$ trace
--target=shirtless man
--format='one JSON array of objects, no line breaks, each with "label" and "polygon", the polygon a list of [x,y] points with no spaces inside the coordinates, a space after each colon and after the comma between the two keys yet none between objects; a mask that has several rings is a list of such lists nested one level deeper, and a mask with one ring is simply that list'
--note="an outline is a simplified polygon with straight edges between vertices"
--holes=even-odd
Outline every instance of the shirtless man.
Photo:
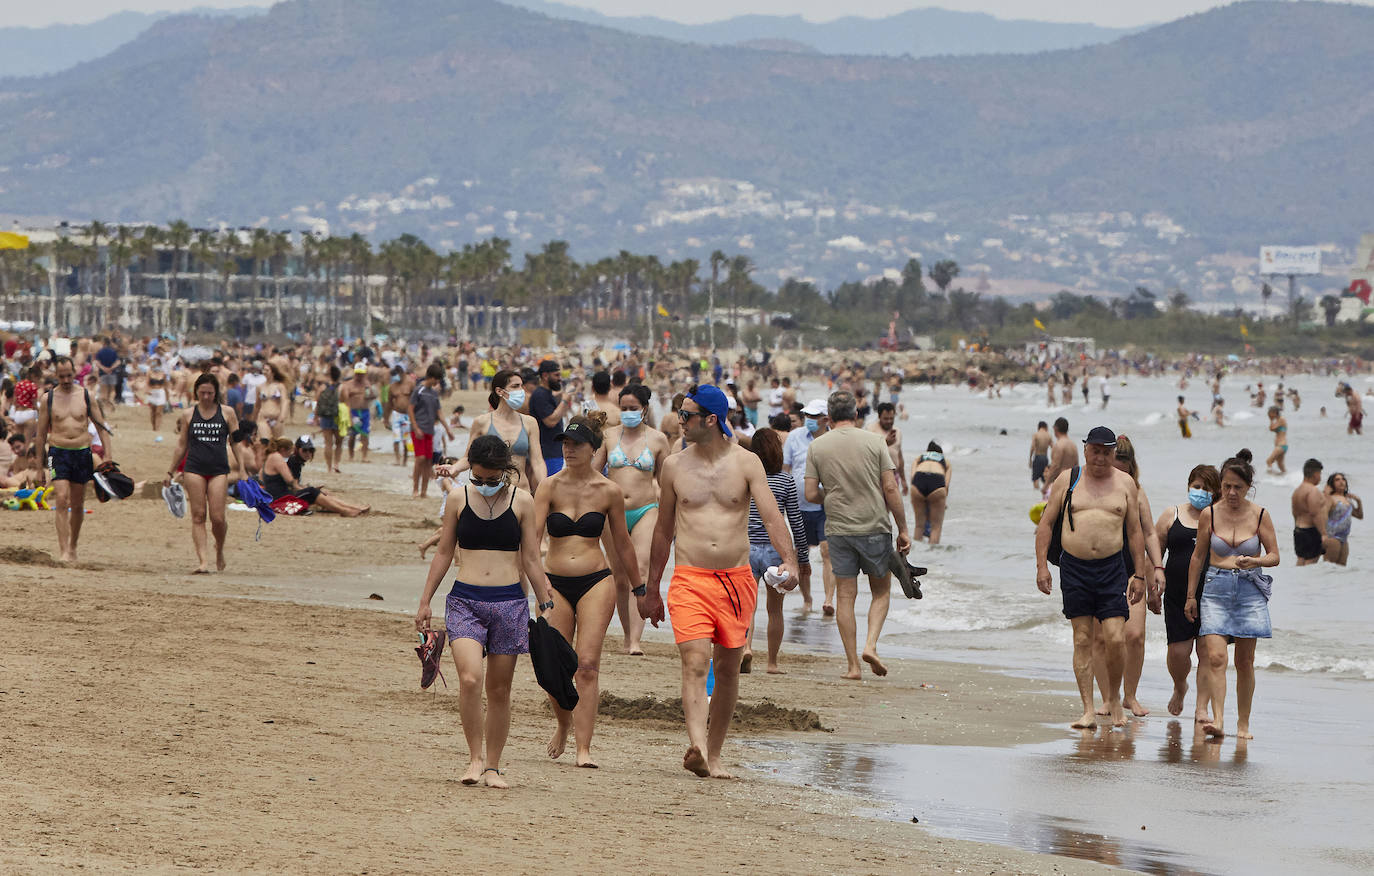
[{"label": "shirtless man", "polygon": [[793,405],[797,402],[796,396],[797,390],[792,385],[790,377],[782,377],[782,402],[784,411],[792,410]]},{"label": "shirtless man", "polygon": [[397,366],[394,372],[388,398],[390,408],[389,425],[393,435],[393,454],[397,465],[405,466],[409,459],[409,451],[406,445],[406,436],[412,434],[412,413],[410,399],[416,387],[415,377],[401,366]]},{"label": "shirtless man", "polygon": [[[759,457],[725,440],[731,435],[726,420],[728,409],[725,393],[711,385],[700,385],[683,402],[679,415],[689,447],[665,459],[660,475],[659,519],[654,531],[647,584],[635,589],[640,615],[657,626],[665,611],[658,587],[674,544],[677,559],[666,600],[682,663],[682,698],[689,743],[682,766],[700,777],[733,778],[721,763],[721,752],[736,705],[741,655],[757,602],[757,587],[748,564],[747,520],[751,498],[758,509],[775,551],[783,558],[787,589],[794,587],[799,573],[791,535],[774,499]],[[706,684],[708,662],[714,657],[715,688],[709,704],[709,729]]]},{"label": "shirtless man", "polygon": [[362,361],[354,366],[352,379],[341,384],[338,390],[340,401],[348,407],[351,419],[348,438],[348,452],[350,461],[353,460],[355,441],[361,435],[361,459],[363,463],[368,462],[370,435],[369,381],[368,368]]},{"label": "shirtless man", "polygon": [[52,483],[55,493],[55,518],[60,562],[75,562],[77,545],[84,516],[85,484],[93,478],[94,466],[89,428],[92,423],[103,436],[104,459],[113,460],[112,436],[108,427],[98,415],[90,394],[74,382],[75,369],[71,358],[63,356],[55,359],[56,388],[38,396],[38,420],[36,444],[40,457],[46,457],[48,463],[42,474],[43,479]]},{"label": "shirtless man", "polygon": [[1349,419],[1348,423],[1347,434],[1362,435],[1363,410],[1362,401],[1359,394],[1348,384],[1345,389],[1345,397]]},{"label": "shirtless man", "polygon": [[[894,403],[884,402],[877,405],[877,419],[875,423],[864,428],[883,437],[897,472],[902,473],[906,471],[901,443],[902,436],[899,428],[895,427],[896,409]],[[896,477],[903,496],[908,493],[909,485],[905,476]]]},{"label": "shirtless man", "polygon": [[597,371],[592,376],[591,382],[592,394],[592,401],[596,409],[605,413],[607,417],[605,425],[607,428],[620,425],[620,409],[616,398],[612,396],[613,383],[612,375],[605,371]]},{"label": "shirtless man", "polygon": [[[1126,720],[1119,692],[1124,670],[1124,625],[1131,605],[1145,596],[1145,579],[1140,575],[1127,576],[1122,548],[1130,549],[1136,569],[1148,569],[1143,530],[1139,514],[1138,489],[1130,475],[1112,466],[1116,436],[1107,426],[1094,427],[1084,441],[1085,466],[1072,490],[1062,529],[1062,553],[1059,559],[1063,612],[1072,624],[1074,643],[1073,668],[1084,710],[1081,718],[1070,726],[1076,729],[1095,729],[1093,655],[1094,617],[1101,622],[1101,633],[1106,645],[1108,683],[1112,698],[1106,704],[1114,727],[1124,727]],[[1048,567],[1050,543],[1056,520],[1060,517],[1072,476],[1071,469],[1056,477],[1036,534],[1037,588],[1048,596],[1054,583]],[[1123,527],[1127,542],[1123,545]]]},{"label": "shirtless man", "polygon": [[1293,492],[1291,499],[1291,509],[1294,521],[1294,546],[1298,566],[1316,564],[1321,556],[1323,545],[1323,529],[1318,525],[1325,523],[1326,498],[1319,486],[1323,467],[1320,461],[1308,458],[1303,467],[1304,479]]},{"label": "shirtless man", "polygon": [[1054,438],[1049,467],[1045,474],[1045,481],[1047,485],[1053,484],[1060,474],[1071,469],[1078,464],[1078,452],[1073,442],[1068,436],[1069,425],[1066,418],[1060,417],[1054,422]]},{"label": "shirtless man", "polygon": [[1046,473],[1049,463],[1048,451],[1053,440],[1047,423],[1041,420],[1031,438],[1029,461],[1033,486],[1037,489],[1043,491],[1047,485]]}]

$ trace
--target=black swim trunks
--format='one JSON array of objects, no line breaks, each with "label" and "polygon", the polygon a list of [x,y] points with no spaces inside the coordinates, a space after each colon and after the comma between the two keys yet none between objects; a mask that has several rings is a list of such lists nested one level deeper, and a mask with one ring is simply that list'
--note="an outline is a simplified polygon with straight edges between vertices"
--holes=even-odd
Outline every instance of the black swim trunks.
[{"label": "black swim trunks", "polygon": [[1129,607],[1126,595],[1128,576],[1122,553],[1094,560],[1080,559],[1064,551],[1060,559],[1060,583],[1064,615],[1068,618],[1091,616],[1101,620],[1114,617],[1129,617]]},{"label": "black swim trunks", "polygon": [[65,448],[50,445],[48,456],[49,479],[54,481],[63,480],[75,484],[85,484],[93,479],[94,470],[92,450],[88,447],[80,448]]},{"label": "black swim trunks", "polygon": [[1036,454],[1032,460],[1032,470],[1031,477],[1033,482],[1042,480],[1049,463],[1048,455],[1043,454]]},{"label": "black swim trunks", "polygon": [[1295,528],[1293,532],[1295,554],[1301,559],[1314,559],[1320,556],[1322,552],[1322,537],[1320,531],[1315,527],[1307,527],[1305,528]]}]

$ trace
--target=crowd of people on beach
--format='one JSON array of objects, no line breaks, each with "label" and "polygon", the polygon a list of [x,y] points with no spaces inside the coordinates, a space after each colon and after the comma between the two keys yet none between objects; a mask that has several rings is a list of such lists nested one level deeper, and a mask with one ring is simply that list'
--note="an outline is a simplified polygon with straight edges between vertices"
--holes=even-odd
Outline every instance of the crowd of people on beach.
[{"label": "crowd of people on beach", "polygon": [[[935,440],[910,461],[903,454],[904,384],[946,378],[1000,396],[998,380],[976,363],[951,374],[887,358],[864,361],[837,355],[785,370],[766,352],[738,357],[615,350],[544,351],[333,340],[278,345],[223,343],[214,348],[112,334],[44,344],[5,340],[0,405],[6,440],[0,486],[52,485],[60,562],[76,560],[87,483],[116,457],[110,417],[118,404],[146,406],[154,442],[173,439],[164,484],[189,511],[197,574],[226,569],[227,502],[263,494],[280,508],[360,516],[371,509],[302,479],[319,447],[327,475],[341,475],[343,462],[376,463],[374,431],[390,432],[390,464],[408,468],[413,499],[439,491],[441,524],[418,549],[434,552],[415,617],[426,678],[432,679],[447,641],[458,673],[460,709],[470,760],[463,782],[505,788],[502,763],[516,660],[530,649],[530,594],[542,619],[574,648],[576,705],[549,694],[556,721],[546,754],[558,759],[572,738],[576,766],[591,767],[602,649],[612,616],[619,614],[625,655],[642,655],[643,626],[670,618],[682,665],[682,697],[689,744],[682,766],[700,776],[729,777],[721,758],[742,675],[752,672],[755,608],[763,590],[767,673],[783,672],[784,594],[799,591],[805,613],[813,610],[813,571],[819,573],[822,617],[832,618],[846,656],[845,679],[888,674],[878,648],[895,578],[908,598],[921,598],[920,572],[905,560],[914,542],[941,544],[953,464]],[[1037,586],[1050,592],[1049,563],[1059,565],[1064,609],[1074,629],[1074,668],[1085,710],[1075,728],[1147,713],[1135,694],[1143,666],[1145,612],[1163,613],[1169,631],[1170,713],[1181,713],[1194,651],[1199,661],[1196,719],[1208,734],[1222,735],[1228,641],[1235,644],[1242,736],[1248,736],[1255,640],[1269,636],[1266,569],[1280,561],[1271,518],[1245,497],[1255,475],[1249,452],[1192,470],[1187,501],[1153,518],[1130,440],[1101,425],[1082,439],[1083,466],[1065,417],[1035,429],[1029,460],[1032,482],[1046,497],[1036,536]],[[1319,490],[1320,464],[1309,459],[1293,503],[1299,561],[1346,562],[1350,521],[1364,514],[1341,473]],[[1122,375],[1179,373],[1179,392],[1206,369],[1205,362],[1044,357],[1016,363],[1037,370],[1052,405],[1097,375],[1101,410],[1108,409],[1113,381]],[[1266,462],[1283,472],[1288,438],[1282,403],[1301,404],[1297,391],[1277,391],[1268,412],[1276,446]],[[870,592],[865,640],[858,642],[856,604],[861,572]],[[456,571],[438,630],[429,604],[451,569]],[[454,391],[488,393],[483,412],[445,403]],[[1342,382],[1353,433],[1360,429],[1361,397]],[[830,394],[803,401],[797,397],[803,380],[823,382]],[[1219,370],[1211,373],[1215,422],[1223,426]],[[1195,416],[1178,397],[1181,437]],[[1325,363],[1327,373],[1353,374],[1350,363]],[[1093,683],[1102,689],[1103,711],[1094,706]],[[660,587],[673,555],[666,598]]]}]

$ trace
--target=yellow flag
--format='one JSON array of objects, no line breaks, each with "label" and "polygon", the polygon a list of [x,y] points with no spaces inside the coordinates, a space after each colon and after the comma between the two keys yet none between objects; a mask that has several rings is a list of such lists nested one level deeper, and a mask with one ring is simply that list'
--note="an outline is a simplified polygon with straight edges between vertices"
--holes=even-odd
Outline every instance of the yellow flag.
[{"label": "yellow flag", "polygon": [[670,316],[669,311],[661,304],[657,304],[657,312],[659,316],[666,318]]},{"label": "yellow flag", "polygon": [[1046,326],[1037,318],[1034,318],[1033,320],[1035,327],[1042,330],[1046,330]]},{"label": "yellow flag", "polygon": [[1248,329],[1243,323],[1240,327],[1240,332],[1243,336],[1248,337]]},{"label": "yellow flag", "polygon": [[29,245],[29,240],[27,236],[10,232],[0,232],[0,250],[5,249],[14,249],[16,250],[27,249]]}]

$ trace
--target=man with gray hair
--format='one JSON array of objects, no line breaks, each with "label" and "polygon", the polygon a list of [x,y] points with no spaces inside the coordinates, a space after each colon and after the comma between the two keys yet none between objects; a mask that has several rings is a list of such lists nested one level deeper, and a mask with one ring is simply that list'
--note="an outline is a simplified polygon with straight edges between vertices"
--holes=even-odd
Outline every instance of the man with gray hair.
[{"label": "man with gray hair", "polygon": [[[826,534],[837,588],[837,624],[849,663],[844,679],[862,679],[862,663],[868,663],[877,676],[887,675],[887,669],[877,656],[877,641],[889,609],[893,540],[889,513],[897,525],[896,550],[905,555],[911,547],[894,463],[882,437],[857,427],[857,402],[851,391],[836,391],[827,400],[830,430],[812,442],[806,464],[804,487],[806,500],[824,505]],[[855,605],[859,570],[868,576],[871,593],[866,641],[861,662],[856,643]]]}]

